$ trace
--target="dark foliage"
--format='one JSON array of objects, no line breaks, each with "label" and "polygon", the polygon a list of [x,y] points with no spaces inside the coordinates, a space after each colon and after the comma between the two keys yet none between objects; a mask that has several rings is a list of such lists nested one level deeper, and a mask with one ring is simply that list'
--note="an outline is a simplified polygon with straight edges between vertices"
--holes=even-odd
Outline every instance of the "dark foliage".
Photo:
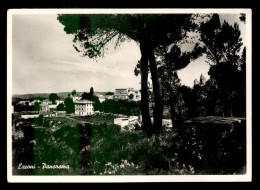
[{"label": "dark foliage", "polygon": [[65,110],[65,105],[62,103],[57,106],[57,111],[65,111],[66,109]]},{"label": "dark foliage", "polygon": [[132,115],[136,115],[136,116],[140,115],[140,102],[131,101],[121,100],[116,101],[114,100],[107,100],[103,102],[98,104],[94,104],[94,106],[95,110],[104,111],[102,112],[117,114],[121,114],[129,116]]},{"label": "dark foliage", "polygon": [[58,95],[55,93],[51,93],[49,96],[49,100],[54,104],[55,104],[55,101],[60,99]]},{"label": "dark foliage", "polygon": [[75,106],[73,102],[73,100],[69,95],[65,100],[64,102],[65,106],[65,108],[66,112],[70,114],[75,112]]},{"label": "dark foliage", "polygon": [[189,164],[193,166],[198,174],[228,174],[239,173],[241,174],[245,172],[246,160],[246,127],[245,120],[242,120],[242,123],[236,122],[230,122],[220,117],[210,117],[208,118],[198,118],[197,120],[193,119],[191,123],[183,125],[182,129],[178,129],[179,133],[177,141],[182,141],[182,145],[179,150],[179,161],[184,162],[186,165]]}]

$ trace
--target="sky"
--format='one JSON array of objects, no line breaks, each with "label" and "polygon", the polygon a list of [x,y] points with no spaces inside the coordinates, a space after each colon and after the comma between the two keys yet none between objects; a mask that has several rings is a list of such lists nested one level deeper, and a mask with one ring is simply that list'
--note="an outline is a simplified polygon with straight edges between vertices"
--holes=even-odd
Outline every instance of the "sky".
[{"label": "sky", "polygon": [[[73,36],[65,33],[63,29],[64,27],[57,19],[57,14],[38,14],[34,15],[28,14],[14,14],[12,22],[12,90],[13,94],[41,93],[49,93],[68,92],[74,89],[79,92],[88,92],[90,87],[94,87],[95,92],[113,91],[117,88],[131,88],[140,89],[140,74],[137,78],[134,74],[134,69],[141,56],[138,45],[133,41],[123,43],[115,49],[113,44],[109,44],[106,52],[103,58],[98,58],[96,62],[86,57],[82,57],[77,53],[73,47]],[[202,73],[208,80],[208,73],[209,66],[206,62],[206,57],[204,56],[192,62],[184,69],[178,72],[182,84],[192,87],[194,79],[199,77]],[[235,14],[224,14],[220,16],[221,21],[226,20],[232,24],[238,21],[242,34],[243,41],[245,37],[245,25],[239,21],[239,15]]]}]

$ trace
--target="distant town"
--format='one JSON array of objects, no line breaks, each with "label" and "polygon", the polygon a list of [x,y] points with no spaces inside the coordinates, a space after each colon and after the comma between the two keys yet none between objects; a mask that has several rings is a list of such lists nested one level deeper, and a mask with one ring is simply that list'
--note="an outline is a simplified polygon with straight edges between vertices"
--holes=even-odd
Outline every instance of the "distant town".
[{"label": "distant town", "polygon": [[[24,119],[43,117],[45,118],[48,117],[50,118],[55,117],[65,117],[69,118],[77,116],[88,117],[98,115],[105,115],[112,114],[114,117],[114,124],[121,126],[123,128],[132,125],[136,125],[141,126],[141,119],[139,107],[140,106],[141,96],[140,90],[136,90],[133,88],[119,88],[112,92],[98,93],[94,93],[92,88],[89,93],[85,92],[81,93],[77,93],[74,89],[71,93],[67,93],[67,97],[60,97],[55,93],[51,93],[48,98],[36,96],[31,98],[13,98],[12,113],[20,115],[17,117]],[[132,108],[127,106],[129,113],[124,113],[124,111],[120,111],[119,107],[120,102],[134,102],[137,111],[131,112]],[[169,127],[173,127],[170,119],[164,119],[163,123]],[[112,102],[115,109],[110,111],[108,110],[112,104],[107,102]],[[119,103],[118,106],[114,106],[115,102]],[[73,109],[69,109],[70,106]]]}]

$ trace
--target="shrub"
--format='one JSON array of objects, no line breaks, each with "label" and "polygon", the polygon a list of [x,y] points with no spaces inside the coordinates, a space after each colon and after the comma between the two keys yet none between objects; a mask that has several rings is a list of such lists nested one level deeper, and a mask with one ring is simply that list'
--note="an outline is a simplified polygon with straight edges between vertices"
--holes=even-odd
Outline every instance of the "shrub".
[{"label": "shrub", "polygon": [[43,115],[39,115],[36,119],[35,117],[35,124],[37,124],[41,126],[43,125],[43,121],[44,119]]}]

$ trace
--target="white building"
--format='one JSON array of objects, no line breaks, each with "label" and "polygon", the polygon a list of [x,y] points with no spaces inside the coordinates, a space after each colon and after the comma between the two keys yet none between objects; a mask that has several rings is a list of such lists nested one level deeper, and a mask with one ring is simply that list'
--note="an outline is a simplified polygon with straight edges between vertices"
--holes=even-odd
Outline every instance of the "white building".
[{"label": "white building", "polygon": [[162,120],[163,126],[166,126],[168,128],[172,128],[173,127],[172,122],[172,120],[170,119],[164,119]]},{"label": "white building", "polygon": [[55,100],[56,105],[62,104],[63,103],[64,105],[64,101],[62,100]]},{"label": "white building", "polygon": [[122,128],[128,125],[129,123],[129,119],[127,118],[115,118],[114,120],[114,124],[118,125]]},{"label": "white building", "polygon": [[29,105],[30,101],[28,100],[22,100],[20,101],[16,104],[24,106]]},{"label": "white building", "polygon": [[[172,122],[172,120],[170,119],[162,119],[162,125],[166,127],[167,128],[172,128],[173,127]],[[154,118],[151,118],[152,125],[154,122]]]},{"label": "white building", "polygon": [[123,89],[116,89],[114,96],[113,95],[114,100],[118,100],[120,99],[124,100],[128,100],[130,95],[132,94],[133,97],[132,98],[133,101],[139,101],[141,100],[141,96],[140,91],[136,90],[133,89],[135,88],[125,88]]},{"label": "white building", "polygon": [[98,97],[100,102],[102,103],[103,102],[106,100],[105,96],[101,95],[97,95],[97,97]]},{"label": "white building", "polygon": [[47,99],[45,100],[43,100],[42,103],[45,103],[49,105],[52,104],[52,101],[51,101]]},{"label": "white building", "polygon": [[76,100],[74,101],[75,107],[75,115],[79,115],[86,116],[93,115],[94,113],[94,111],[93,102],[88,100]]},{"label": "white building", "polygon": [[57,108],[57,104],[51,104],[50,103],[49,108],[56,109]]},{"label": "white building", "polygon": [[106,94],[105,99],[111,100],[115,99],[112,97],[115,95],[107,95]]},{"label": "white building", "polygon": [[73,102],[74,102],[81,99],[81,97],[79,96],[72,96]]},{"label": "white building", "polygon": [[26,119],[31,118],[35,118],[39,117],[39,114],[25,114],[20,116],[22,117],[20,118]]},{"label": "white building", "polygon": [[127,118],[115,118],[114,120],[114,124],[119,125],[123,131],[124,129],[125,131],[125,127],[128,126],[129,129],[132,130],[134,129],[134,125],[137,124],[140,126],[141,125],[139,121],[139,117],[137,116],[131,116]]}]

